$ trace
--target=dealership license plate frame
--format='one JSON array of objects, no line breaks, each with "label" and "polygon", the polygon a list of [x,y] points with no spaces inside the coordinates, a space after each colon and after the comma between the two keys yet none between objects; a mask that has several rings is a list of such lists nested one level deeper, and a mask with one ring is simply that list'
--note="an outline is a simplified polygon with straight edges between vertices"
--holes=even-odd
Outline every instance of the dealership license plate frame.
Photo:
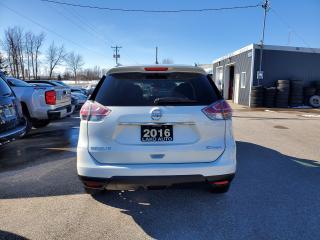
[{"label": "dealership license plate frame", "polygon": [[[140,138],[141,142],[151,142],[155,143],[160,142],[158,143],[165,142],[172,142],[173,140],[173,125],[141,125],[140,130],[141,128],[141,133]],[[149,132],[149,137],[145,137],[147,133],[145,130],[148,130]],[[164,131],[169,132],[169,136],[166,135]],[[157,130],[156,131],[156,136],[154,136],[154,131],[153,129]],[[169,129],[169,131],[167,130],[165,129]],[[162,131],[162,135],[161,133]]]}]

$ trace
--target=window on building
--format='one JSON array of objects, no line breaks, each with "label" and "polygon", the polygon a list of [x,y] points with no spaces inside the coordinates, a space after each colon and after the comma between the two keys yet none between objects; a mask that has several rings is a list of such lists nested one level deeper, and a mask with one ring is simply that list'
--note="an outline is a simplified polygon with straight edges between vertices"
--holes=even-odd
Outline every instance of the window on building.
[{"label": "window on building", "polygon": [[241,88],[245,88],[246,87],[246,83],[247,79],[246,76],[246,72],[241,72],[240,78],[240,82]]},{"label": "window on building", "polygon": [[216,74],[215,81],[216,85],[220,91],[222,89],[223,77],[223,66],[219,66],[221,67],[217,67],[216,70]]}]

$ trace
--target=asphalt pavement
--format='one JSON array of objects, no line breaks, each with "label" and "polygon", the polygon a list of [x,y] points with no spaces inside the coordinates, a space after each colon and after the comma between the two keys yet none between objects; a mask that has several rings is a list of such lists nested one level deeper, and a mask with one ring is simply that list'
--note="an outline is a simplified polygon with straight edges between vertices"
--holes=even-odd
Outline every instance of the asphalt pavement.
[{"label": "asphalt pavement", "polygon": [[320,140],[320,112],[296,111],[250,111],[246,109],[236,109],[234,113],[234,132],[237,142],[238,171],[230,190],[226,195],[213,195],[200,186],[170,188],[163,190],[111,191],[104,194],[93,197],[84,193],[76,172],[76,149],[79,126],[79,118],[75,113],[72,117],[51,124],[46,128],[34,130],[29,136],[0,148],[0,239],[220,239],[320,239]]}]

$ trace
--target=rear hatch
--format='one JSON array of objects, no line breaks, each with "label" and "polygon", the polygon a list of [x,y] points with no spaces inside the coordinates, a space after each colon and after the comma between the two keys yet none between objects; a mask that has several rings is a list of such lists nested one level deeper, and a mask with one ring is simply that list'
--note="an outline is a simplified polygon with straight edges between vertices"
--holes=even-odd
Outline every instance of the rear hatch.
[{"label": "rear hatch", "polygon": [[[97,90],[91,98],[92,102],[85,105],[90,105],[91,112],[97,110],[88,122],[88,145],[90,154],[100,163],[117,164],[141,164],[210,162],[216,160],[223,152],[225,148],[225,120],[211,120],[201,111],[214,102],[222,100],[214,84],[204,74],[170,72],[172,73],[121,73],[109,75],[104,81],[100,83]],[[100,117],[99,112],[103,113],[107,117]],[[83,114],[86,107],[81,112]]]},{"label": "rear hatch", "polygon": [[19,125],[19,121],[18,115],[15,104],[15,98],[11,90],[5,81],[1,78],[0,79],[0,133],[2,133],[16,128],[17,125]]}]

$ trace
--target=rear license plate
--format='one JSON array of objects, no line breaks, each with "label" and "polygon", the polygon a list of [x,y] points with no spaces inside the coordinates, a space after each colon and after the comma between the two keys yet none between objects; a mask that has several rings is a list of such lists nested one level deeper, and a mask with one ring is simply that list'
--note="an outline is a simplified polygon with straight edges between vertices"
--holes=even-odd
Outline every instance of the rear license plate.
[{"label": "rear license plate", "polygon": [[12,117],[13,115],[9,108],[5,108],[4,110],[4,114],[6,118]]},{"label": "rear license plate", "polygon": [[141,141],[144,142],[162,142],[173,141],[173,126],[171,125],[142,125],[141,128]]}]

